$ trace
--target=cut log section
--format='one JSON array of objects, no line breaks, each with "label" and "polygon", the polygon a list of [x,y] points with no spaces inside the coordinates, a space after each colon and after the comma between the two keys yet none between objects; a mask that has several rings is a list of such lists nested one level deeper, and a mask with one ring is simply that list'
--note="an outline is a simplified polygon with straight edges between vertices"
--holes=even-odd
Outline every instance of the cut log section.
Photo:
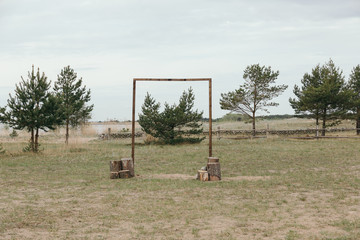
[{"label": "cut log section", "polygon": [[129,175],[130,177],[134,177],[135,175],[134,170],[134,166],[132,158],[121,158],[121,170],[127,170],[129,171]]},{"label": "cut log section", "polygon": [[116,160],[114,161],[110,161],[110,172],[119,172],[121,169],[121,162],[120,160]]},{"label": "cut log section", "polygon": [[202,170],[198,170],[198,179],[201,181],[209,181],[209,176],[207,171]]},{"label": "cut log section", "polygon": [[219,162],[219,158],[217,157],[208,157],[208,163],[218,163]]},{"label": "cut log section", "polygon": [[131,177],[130,172],[129,170],[122,170],[118,172],[119,178],[130,178]]},{"label": "cut log section", "polygon": [[119,177],[119,172],[110,172],[110,179],[118,179]]},{"label": "cut log section", "polygon": [[209,180],[212,181],[217,181],[221,180],[221,174],[220,163],[218,162],[209,162],[207,165],[207,171],[209,176]]}]

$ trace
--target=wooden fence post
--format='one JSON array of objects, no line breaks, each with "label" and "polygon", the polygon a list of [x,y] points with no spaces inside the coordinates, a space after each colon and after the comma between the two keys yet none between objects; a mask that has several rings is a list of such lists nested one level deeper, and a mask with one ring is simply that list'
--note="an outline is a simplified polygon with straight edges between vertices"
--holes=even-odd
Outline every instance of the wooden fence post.
[{"label": "wooden fence post", "polygon": [[111,138],[111,128],[108,128],[108,140],[112,139]]}]

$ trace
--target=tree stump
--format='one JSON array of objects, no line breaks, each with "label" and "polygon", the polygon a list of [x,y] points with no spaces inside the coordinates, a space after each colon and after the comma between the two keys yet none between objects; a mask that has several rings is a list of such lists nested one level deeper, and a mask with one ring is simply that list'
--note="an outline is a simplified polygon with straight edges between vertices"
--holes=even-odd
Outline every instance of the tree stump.
[{"label": "tree stump", "polygon": [[212,181],[217,181],[221,180],[221,174],[220,163],[218,162],[208,162],[207,167],[207,171],[209,176],[209,180]]},{"label": "tree stump", "polygon": [[130,177],[134,177],[135,175],[134,170],[134,166],[132,158],[121,158],[121,170],[127,170],[129,171],[129,175]]},{"label": "tree stump", "polygon": [[120,160],[116,160],[114,161],[110,161],[110,172],[117,172],[121,170],[121,162]]},{"label": "tree stump", "polygon": [[133,176],[130,175],[130,171],[128,170],[122,170],[118,172],[119,176],[119,178],[130,178]]},{"label": "tree stump", "polygon": [[209,176],[207,171],[202,170],[198,170],[198,180],[203,181],[209,181]]},{"label": "tree stump", "polygon": [[116,172],[110,172],[110,179],[118,179],[119,177],[119,172],[118,171]]},{"label": "tree stump", "polygon": [[219,158],[217,157],[208,157],[208,163],[218,163],[219,162]]}]

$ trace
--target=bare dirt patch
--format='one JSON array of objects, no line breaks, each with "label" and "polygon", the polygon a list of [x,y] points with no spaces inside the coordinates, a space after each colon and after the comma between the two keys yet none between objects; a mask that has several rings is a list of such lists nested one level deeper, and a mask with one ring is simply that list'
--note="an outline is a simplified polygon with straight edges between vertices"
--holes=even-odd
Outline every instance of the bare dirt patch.
[{"label": "bare dirt patch", "polygon": [[196,179],[196,177],[195,175],[191,176],[193,175],[177,174],[155,174],[153,175],[146,175],[140,176],[141,178],[158,179],[170,179],[187,180]]},{"label": "bare dirt patch", "polygon": [[[149,179],[168,179],[187,180],[192,180],[196,179],[196,175],[176,174],[155,174],[153,175],[145,175],[139,176],[140,178]],[[235,177],[223,177],[222,180],[225,181],[253,181],[266,180],[270,180],[271,178],[271,176],[237,176]]]},{"label": "bare dirt patch", "polygon": [[237,176],[235,177],[223,177],[222,180],[227,181],[253,181],[266,180],[270,180],[271,178],[271,176]]}]

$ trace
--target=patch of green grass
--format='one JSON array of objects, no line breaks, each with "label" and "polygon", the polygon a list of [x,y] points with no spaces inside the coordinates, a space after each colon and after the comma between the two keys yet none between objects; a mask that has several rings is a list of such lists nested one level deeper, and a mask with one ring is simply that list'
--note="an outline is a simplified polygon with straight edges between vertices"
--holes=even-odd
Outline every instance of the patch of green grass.
[{"label": "patch of green grass", "polygon": [[289,230],[287,234],[286,235],[285,240],[293,240],[300,239],[300,235],[295,231],[293,230]]},{"label": "patch of green grass", "polygon": [[337,226],[341,227],[344,230],[348,232],[353,232],[351,231],[357,230],[360,235],[360,218],[352,220],[344,219],[335,223],[334,225]]}]

